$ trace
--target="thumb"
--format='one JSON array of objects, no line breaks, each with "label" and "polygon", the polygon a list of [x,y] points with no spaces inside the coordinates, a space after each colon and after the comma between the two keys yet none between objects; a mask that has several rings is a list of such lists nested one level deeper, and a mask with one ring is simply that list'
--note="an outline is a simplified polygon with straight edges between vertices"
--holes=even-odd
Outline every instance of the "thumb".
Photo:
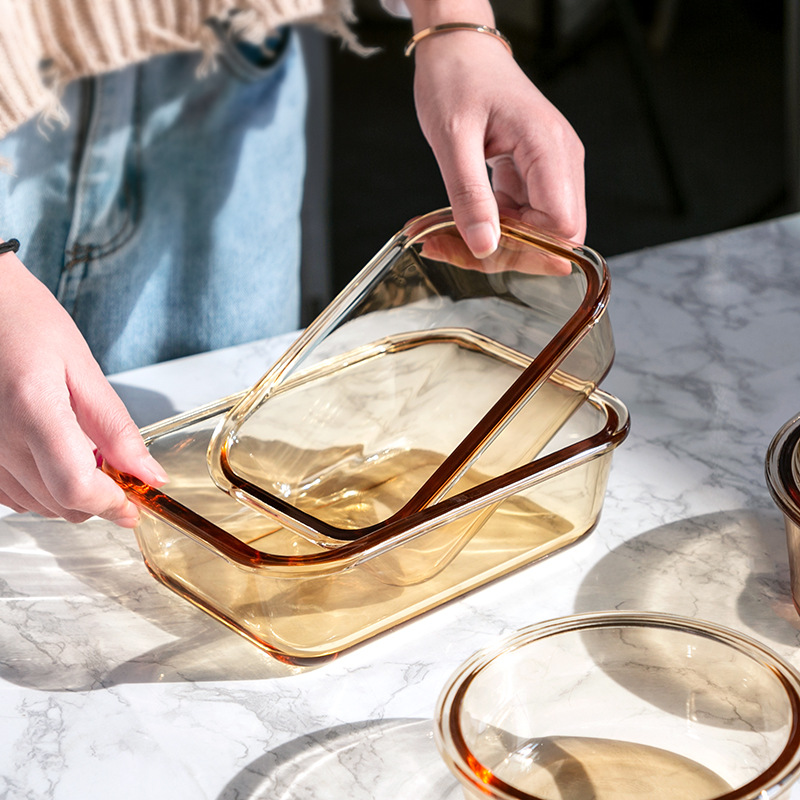
[{"label": "thumb", "polygon": [[492,254],[499,244],[500,228],[498,207],[491,185],[484,155],[482,135],[469,141],[455,142],[438,149],[434,148],[452,209],[456,226],[473,255],[478,258],[484,258]]},{"label": "thumb", "polygon": [[168,479],[165,471],[149,453],[138,428],[119,397],[98,369],[97,374],[76,382],[69,382],[74,412],[81,427],[94,444],[102,458],[118,471],[130,474],[151,485],[162,486]]}]

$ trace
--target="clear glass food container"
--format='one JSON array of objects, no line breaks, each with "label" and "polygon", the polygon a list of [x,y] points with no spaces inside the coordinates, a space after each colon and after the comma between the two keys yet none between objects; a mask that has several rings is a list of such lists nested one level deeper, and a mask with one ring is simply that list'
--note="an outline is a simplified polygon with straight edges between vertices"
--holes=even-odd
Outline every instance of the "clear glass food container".
[{"label": "clear glass food container", "polygon": [[614,345],[606,310],[610,286],[605,261],[593,251],[551,237],[513,220],[504,219],[498,252],[484,260],[473,259],[457,232],[449,209],[415,219],[392,239],[250,391],[144,430],[149,449],[171,478],[160,491],[107,468],[144,511],[137,535],[147,565],[158,579],[277,657],[296,663],[327,657],[505,573],[575,541],[592,529],[600,513],[612,451],[626,437],[629,417],[623,404],[596,388],[613,361]]},{"label": "clear glass food container", "polygon": [[664,614],[611,612],[563,618],[524,629],[470,658],[452,677],[438,699],[434,735],[443,759],[462,785],[466,800],[651,800],[656,797],[686,800],[761,800],[787,798],[800,770],[800,676],[785,660],[752,638],[707,622]]},{"label": "clear glass food container", "polygon": [[399,532],[413,528],[423,511],[486,480],[495,479],[529,462],[591,393],[611,366],[615,349],[606,310],[610,284],[604,260],[593,251],[558,240],[516,221],[504,219],[497,253],[480,261],[471,256],[457,231],[449,209],[418,218],[396,235],[227,416],[212,438],[208,463],[219,487],[307,538],[334,547],[388,526]]},{"label": "clear glass food container", "polygon": [[796,610],[800,613],[800,414],[786,423],[775,435],[768,448],[766,459],[766,474],[767,484],[774,501],[783,514],[786,534],[790,570],[791,592]]},{"label": "clear glass food container", "polygon": [[613,450],[627,435],[628,419],[624,404],[597,389],[537,458],[502,481],[486,481],[423,512],[415,526],[397,533],[387,526],[332,549],[301,536],[218,489],[209,477],[205,453],[216,425],[242,396],[232,398],[143,430],[149,449],[171,476],[168,484],[159,490],[107,468],[142,510],[136,535],[147,566],[157,579],[280,660],[302,664],[324,659],[487,582],[575,542],[593,529],[601,510]]}]

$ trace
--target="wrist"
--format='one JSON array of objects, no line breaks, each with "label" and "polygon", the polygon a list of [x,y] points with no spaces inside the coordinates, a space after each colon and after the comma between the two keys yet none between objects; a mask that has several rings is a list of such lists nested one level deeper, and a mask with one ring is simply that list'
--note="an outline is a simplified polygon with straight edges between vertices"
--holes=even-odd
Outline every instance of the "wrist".
[{"label": "wrist", "polygon": [[513,58],[513,52],[510,42],[498,29],[489,26],[458,22],[435,25],[417,31],[405,46],[404,55],[408,57],[415,51],[417,44],[431,37],[449,33],[461,33],[466,32],[477,33],[490,36],[501,43]]},{"label": "wrist", "polygon": [[466,22],[494,27],[495,21],[491,4],[486,0],[405,0],[412,19],[414,33],[432,26],[455,22]]},{"label": "wrist", "polygon": [[12,238],[5,241],[0,240],[0,255],[7,253],[15,253],[19,250],[20,242],[16,239]]}]

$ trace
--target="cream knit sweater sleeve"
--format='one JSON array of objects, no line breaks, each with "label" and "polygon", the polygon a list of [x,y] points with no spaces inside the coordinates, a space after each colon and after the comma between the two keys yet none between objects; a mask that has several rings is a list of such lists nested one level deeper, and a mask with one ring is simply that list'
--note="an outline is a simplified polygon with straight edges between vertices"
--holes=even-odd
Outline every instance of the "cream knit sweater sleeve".
[{"label": "cream knit sweater sleeve", "polygon": [[346,25],[352,16],[350,0],[0,0],[0,138],[38,113],[52,120],[64,117],[58,99],[61,89],[73,79],[115,70],[154,55],[180,51],[203,50],[212,55],[218,42],[206,21],[210,19],[226,20],[247,39],[258,41],[281,24],[307,22],[338,34],[352,44],[353,38]]}]

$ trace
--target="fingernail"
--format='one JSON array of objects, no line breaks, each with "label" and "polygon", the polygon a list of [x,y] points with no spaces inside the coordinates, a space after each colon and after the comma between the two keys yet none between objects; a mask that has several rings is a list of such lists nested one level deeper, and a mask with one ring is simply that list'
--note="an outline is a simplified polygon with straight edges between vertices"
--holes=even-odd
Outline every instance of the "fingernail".
[{"label": "fingernail", "polygon": [[498,246],[499,240],[499,234],[493,224],[488,222],[481,222],[468,227],[466,230],[465,241],[476,258],[485,258],[494,253]]},{"label": "fingernail", "polygon": [[148,455],[143,464],[145,470],[150,473],[149,483],[160,485],[165,483],[169,480],[168,476],[163,468],[153,457]]}]

